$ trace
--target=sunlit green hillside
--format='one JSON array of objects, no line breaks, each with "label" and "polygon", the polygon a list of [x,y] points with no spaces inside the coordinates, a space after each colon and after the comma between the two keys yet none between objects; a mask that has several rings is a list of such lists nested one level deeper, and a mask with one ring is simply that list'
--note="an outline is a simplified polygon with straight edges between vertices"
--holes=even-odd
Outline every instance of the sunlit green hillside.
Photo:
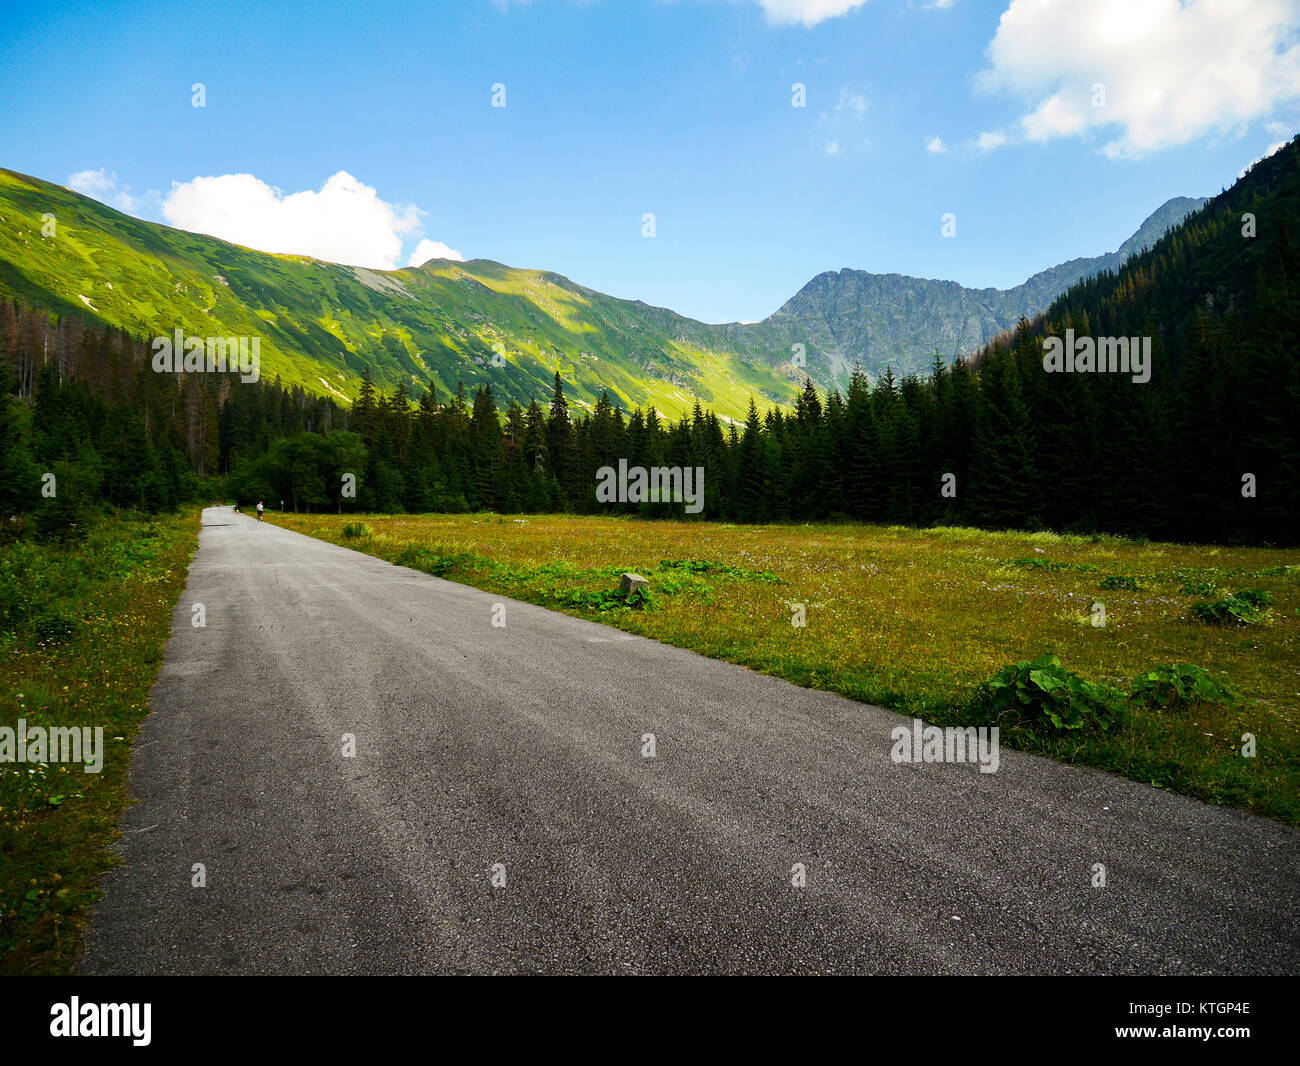
[{"label": "sunlit green hillside", "polygon": [[666,310],[603,295],[544,271],[514,269],[484,259],[463,263],[440,260],[395,272],[374,271],[292,256],[267,254],[133,218],[60,186],[0,169],[0,295],[14,295],[54,313],[75,312],[147,337],[180,329],[193,335],[261,336],[262,376],[351,400],[367,366],[378,384],[389,389],[404,381],[417,395],[428,382],[444,391],[490,383],[499,401],[548,399],[557,367],[572,402],[589,407],[606,389],[620,407],[651,406],[672,417],[690,410],[696,398],[722,415],[741,419],[752,395],[763,405],[791,400],[801,378],[784,351],[766,351],[761,340],[729,341],[729,327],[704,325]]}]

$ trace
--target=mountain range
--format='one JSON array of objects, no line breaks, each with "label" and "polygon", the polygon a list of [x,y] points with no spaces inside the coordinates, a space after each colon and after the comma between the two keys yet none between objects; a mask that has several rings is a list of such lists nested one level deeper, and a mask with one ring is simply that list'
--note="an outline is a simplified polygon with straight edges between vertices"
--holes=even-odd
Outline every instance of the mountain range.
[{"label": "mountain range", "polygon": [[1040,313],[1077,281],[1116,269],[1206,202],[1181,196],[1165,203],[1115,252],[1049,267],[1013,289],[972,289],[950,282],[847,269],[819,274],[772,315],[758,323],[705,324],[664,309],[599,293],[549,271],[512,268],[489,260],[432,260],[418,267],[383,271],[257,251],[129,216],[59,185],[0,168],[0,296],[14,296],[49,313],[72,313],[146,337],[181,329],[189,335],[259,336],[262,376],[350,402],[366,370],[381,389],[404,384],[416,396],[429,384],[443,393],[490,383],[499,402],[547,397],[558,368],[571,402],[588,410],[606,390],[618,407],[652,407],[674,418],[699,401],[726,418],[742,419],[752,396],[762,405],[791,402],[807,375],[823,388],[844,387],[855,363],[874,376],[890,366],[896,375],[926,370],[936,355],[945,361],[972,352],[1025,317]]},{"label": "mountain range", "polygon": [[1018,322],[1046,310],[1053,300],[1082,279],[1117,270],[1130,257],[1152,246],[1169,230],[1206,203],[1206,198],[1177,197],[1166,202],[1115,252],[1088,258],[1077,258],[1038,273],[1012,289],[971,289],[954,282],[845,269],[818,274],[771,317],[758,324],[763,330],[804,342],[821,372],[811,374],[819,384],[843,387],[856,362],[872,376],[892,365],[896,374],[925,370],[936,354],[946,362],[973,352]]}]

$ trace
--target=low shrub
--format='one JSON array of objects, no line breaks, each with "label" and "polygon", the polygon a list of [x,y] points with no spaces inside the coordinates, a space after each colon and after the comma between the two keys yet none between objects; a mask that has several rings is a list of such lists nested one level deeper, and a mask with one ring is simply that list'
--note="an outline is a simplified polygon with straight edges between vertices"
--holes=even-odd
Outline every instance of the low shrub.
[{"label": "low shrub", "polygon": [[1236,693],[1224,682],[1215,681],[1204,668],[1189,663],[1177,663],[1154,667],[1134,678],[1131,687],[1131,697],[1134,702],[1147,708],[1184,712],[1194,704],[1228,704],[1236,702]]},{"label": "low shrub", "polygon": [[662,560],[657,567],[657,571],[695,575],[711,574],[728,576],[740,580],[757,581],[769,583],[783,583],[779,576],[769,571],[756,571],[719,562],[706,560]]},{"label": "low shrub", "polygon": [[1005,667],[978,689],[967,710],[967,718],[978,723],[1004,725],[1032,732],[1040,728],[1055,732],[1090,729],[1108,731],[1123,719],[1123,695],[1103,685],[1087,681],[1065,668],[1056,656],[1047,654]]},{"label": "low shrub", "polygon": [[1215,601],[1198,602],[1192,605],[1189,611],[1193,619],[1207,624],[1218,625],[1236,624],[1241,625],[1255,624],[1266,620],[1270,612],[1268,606],[1272,598],[1267,592],[1257,589],[1244,589]]},{"label": "low shrub", "polygon": [[582,607],[602,612],[617,609],[626,609],[649,610],[655,606],[653,595],[648,588],[640,586],[625,592],[620,589],[591,591],[575,590],[568,592],[558,591],[553,594],[553,598],[556,602],[566,606]]}]

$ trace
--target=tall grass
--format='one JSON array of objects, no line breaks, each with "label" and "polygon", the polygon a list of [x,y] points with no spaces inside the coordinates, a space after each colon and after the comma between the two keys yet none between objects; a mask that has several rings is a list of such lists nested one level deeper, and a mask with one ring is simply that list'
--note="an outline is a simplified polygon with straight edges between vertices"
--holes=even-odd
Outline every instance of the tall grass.
[{"label": "tall grass", "polygon": [[198,513],[147,519],[127,517],[93,519],[85,540],[62,545],[17,541],[0,546],[0,725],[15,729],[19,718],[31,726],[103,726],[106,754],[99,774],[61,763],[32,764],[0,763],[0,974],[44,974],[68,972],[74,961],[100,876],[113,862],[111,849],[126,802],[125,779],[133,738],[147,711],[148,696],[159,669],[173,609],[184,585],[189,560],[197,543]]}]

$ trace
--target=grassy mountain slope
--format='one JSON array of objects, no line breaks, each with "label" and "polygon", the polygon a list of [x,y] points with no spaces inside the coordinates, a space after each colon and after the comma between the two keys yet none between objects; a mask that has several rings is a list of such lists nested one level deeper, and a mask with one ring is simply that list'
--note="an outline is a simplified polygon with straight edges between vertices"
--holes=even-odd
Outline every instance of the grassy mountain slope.
[{"label": "grassy mountain slope", "polygon": [[[62,187],[0,169],[0,291],[52,312],[75,312],[147,337],[181,328],[191,335],[260,335],[263,374],[318,392],[353,398],[365,367],[383,387],[437,385],[442,391],[490,382],[499,400],[547,398],[558,366],[574,403],[589,406],[607,389],[623,406],[652,406],[672,416],[688,411],[697,397],[723,414],[742,419],[750,394],[783,403],[794,397],[799,375],[763,353],[742,353],[726,346],[723,331],[644,304],[610,298],[543,271],[513,269],[487,260],[460,263],[438,260],[400,271],[372,271],[295,256],[267,254],[132,218]],[[43,215],[54,215],[55,236],[42,237]],[[501,345],[505,365],[493,365],[494,345]]]},{"label": "grassy mountain slope", "polygon": [[[260,336],[263,375],[343,400],[353,399],[365,368],[385,390],[404,382],[417,395],[428,382],[443,391],[489,383],[500,402],[548,398],[557,367],[573,402],[588,409],[607,390],[620,407],[652,407],[672,417],[689,411],[696,398],[725,417],[742,419],[751,395],[763,406],[792,401],[805,372],[824,388],[845,386],[855,362],[874,375],[890,365],[899,373],[927,369],[935,353],[947,359],[976,349],[1024,316],[1033,316],[1078,279],[1118,266],[1128,252],[1144,247],[1202,201],[1170,200],[1118,252],[1052,267],[1012,290],[969,290],[955,283],[846,270],[818,275],[771,317],[759,323],[707,325],[659,308],[606,296],[549,272],[511,268],[485,259],[463,263],[440,260],[397,271],[368,270],[297,256],[268,254],[133,218],[66,188],[0,169],[0,295],[14,295],[50,313],[75,313],[148,337],[181,329],[193,335]],[[799,343],[806,349],[806,366],[793,366],[792,349]],[[46,215],[54,218],[54,236],[41,235]]]}]

